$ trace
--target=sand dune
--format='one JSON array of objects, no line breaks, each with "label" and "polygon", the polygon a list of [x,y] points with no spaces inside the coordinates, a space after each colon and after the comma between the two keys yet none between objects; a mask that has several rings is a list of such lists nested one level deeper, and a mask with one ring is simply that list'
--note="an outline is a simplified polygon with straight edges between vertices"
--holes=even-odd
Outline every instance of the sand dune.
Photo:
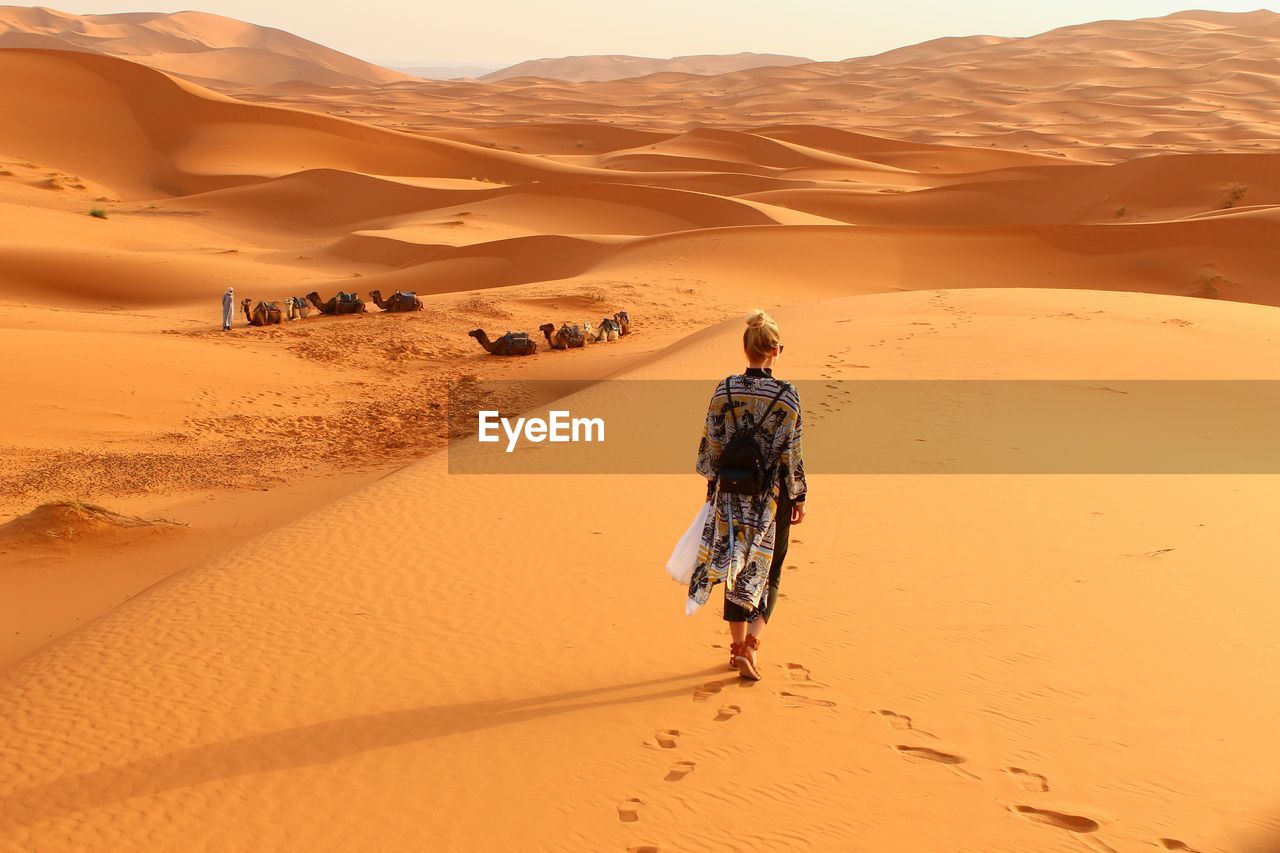
[{"label": "sand dune", "polygon": [[490,82],[518,78],[539,78],[571,82],[608,81],[666,73],[711,76],[747,69],[805,64],[813,61],[802,57],[772,54],[740,53],[731,55],[703,55],[683,56],[666,59],[616,55],[580,56],[531,60],[486,74],[479,79]]},{"label": "sand dune", "polygon": [[[1027,38],[976,37],[939,40],[845,61],[740,70],[714,77],[666,73],[641,80],[569,83],[523,78],[488,83],[438,81],[332,94],[310,101],[275,92],[240,92],[257,99],[336,112],[358,110],[366,121],[418,132],[447,134],[492,125],[559,123],[599,120],[639,129],[681,132],[707,126],[743,130],[770,124],[811,125],[884,135],[913,142],[962,144],[1010,152],[1029,151],[1091,162],[1115,162],[1156,153],[1275,150],[1279,137],[1270,118],[1280,67],[1272,46],[1280,15],[1262,10],[1246,14],[1188,12],[1137,21],[1108,21],[1068,27]],[[451,108],[464,98],[467,109]]]},{"label": "sand dune", "polygon": [[0,6],[0,48],[8,47],[77,50],[116,56],[193,79],[218,85],[250,84],[263,85],[283,81],[303,81],[328,86],[392,82],[413,79],[410,75],[373,65],[277,29],[260,26],[204,12],[186,11],[174,14],[136,13],[101,15],[76,15],[41,7]]},{"label": "sand dune", "polygon": [[[61,239],[13,207],[7,214],[28,240],[5,251],[11,279],[61,297],[115,304],[181,305],[229,274],[248,281],[263,260],[277,266],[286,294],[333,287],[356,275],[377,277],[377,286],[455,292],[604,274],[661,259],[709,281],[725,281],[755,262],[771,268],[782,258],[813,257],[808,273],[826,294],[943,286],[914,261],[951,246],[987,247],[978,251],[948,249],[950,286],[1024,285],[1134,289],[1274,303],[1265,274],[1277,192],[1271,154],[1201,154],[1144,158],[1114,165],[1084,164],[1040,154],[897,141],[844,131],[779,125],[752,132],[707,128],[666,135],[551,125],[535,136],[511,127],[506,145],[563,152],[574,135],[592,139],[578,154],[514,151],[470,133],[465,141],[373,130],[355,121],[243,103],[113,58],[61,52],[11,50],[0,53],[0,63],[19,84],[0,94],[10,115],[22,117],[0,134],[0,149],[18,157],[9,179],[23,199],[37,199],[56,182],[63,197],[46,216],[47,225],[73,227],[87,254],[57,258]],[[156,200],[143,209],[107,199],[108,222],[72,218],[75,204],[98,204],[101,191],[126,200]],[[89,127],[115,127],[106,153],[81,141]],[[104,263],[121,275],[95,276],[89,270]]]},{"label": "sand dune", "polygon": [[575,181],[527,183],[509,187],[477,183],[470,190],[417,186],[408,182],[328,169],[301,172],[260,184],[186,197],[182,203],[242,219],[260,219],[262,227],[287,227],[311,230],[328,227],[344,228],[393,216],[397,222],[427,219],[464,233],[480,222],[492,220],[533,233],[656,234],[700,228],[775,223],[756,206],[736,199],[657,187]]},{"label": "sand dune", "polygon": [[489,125],[479,128],[464,128],[438,135],[492,148],[499,148],[543,155],[549,154],[582,156],[598,154],[660,141],[670,138],[673,134],[645,131],[605,124],[567,124],[541,123],[534,125]]},{"label": "sand dune", "polygon": [[1192,154],[1145,158],[1112,166],[1062,166],[1010,169],[986,175],[968,174],[965,181],[884,198],[855,190],[797,189],[753,194],[747,197],[852,223],[863,224],[1008,224],[1126,223],[1164,221],[1221,213],[1225,215],[1242,207],[1270,207],[1280,202],[1280,162],[1274,154],[1240,155]]},{"label": "sand dune", "polygon": [[[125,197],[153,197],[160,194],[182,194],[240,184],[323,165],[351,170],[486,180],[529,180],[548,172],[581,173],[585,170],[443,140],[430,140],[371,129],[350,121],[241,103],[127,62],[88,54],[9,50],[0,52],[0,68],[13,83],[0,94],[0,104],[14,120],[5,127],[0,146],[12,156],[36,159],[95,178]],[[85,147],[84,137],[91,132],[100,135],[109,128],[106,146]],[[65,108],[51,111],[50,102]]]},{"label": "sand dune", "polygon": [[[18,84],[0,95],[13,121],[0,136],[0,150],[16,157],[7,180],[24,203],[41,203],[52,186],[63,196],[41,220],[1,207],[25,243],[3,250],[12,283],[59,298],[112,304],[187,305],[227,276],[250,282],[264,261],[286,294],[343,287],[354,275],[369,278],[363,285],[448,293],[635,270],[647,263],[679,264],[691,279],[727,283],[755,263],[782,273],[794,257],[813,259],[803,268],[823,294],[998,284],[1144,290],[1274,303],[1267,281],[1277,188],[1271,154],[1201,154],[1143,158],[1114,165],[1085,164],[1041,154],[899,141],[838,130],[775,125],[748,132],[711,127],[665,135],[604,127],[548,126],[537,134],[515,127],[456,140],[386,132],[350,120],[246,104],[116,59],[61,52],[11,50],[0,53],[0,63]],[[50,227],[72,228],[85,252],[68,258]],[[113,127],[107,152],[82,144],[89,128]],[[919,261],[941,250],[950,256],[945,280]],[[106,199],[107,223],[74,217]],[[142,208],[112,198],[156,201]]]}]

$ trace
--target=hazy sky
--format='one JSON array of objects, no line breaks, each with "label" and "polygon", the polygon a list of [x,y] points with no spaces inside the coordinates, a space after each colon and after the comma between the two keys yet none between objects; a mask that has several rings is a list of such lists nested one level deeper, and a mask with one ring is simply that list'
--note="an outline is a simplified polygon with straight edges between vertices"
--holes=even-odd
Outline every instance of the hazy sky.
[{"label": "hazy sky", "polygon": [[875,53],[937,37],[982,34],[1022,37],[1065,25],[1103,19],[1152,17],[1190,8],[1245,12],[1259,8],[1259,2],[1215,2],[1211,0],[1074,0],[1070,3],[1045,0],[881,0],[872,3],[861,0],[366,0],[338,3],[327,0],[192,0],[173,2],[158,0],[86,0],[62,7],[55,0],[46,4],[69,12],[95,14],[128,11],[177,11],[194,8],[279,28],[368,60],[385,63],[507,65],[524,59],[581,54],[627,54],[664,57],[698,53],[771,52],[834,60]]}]

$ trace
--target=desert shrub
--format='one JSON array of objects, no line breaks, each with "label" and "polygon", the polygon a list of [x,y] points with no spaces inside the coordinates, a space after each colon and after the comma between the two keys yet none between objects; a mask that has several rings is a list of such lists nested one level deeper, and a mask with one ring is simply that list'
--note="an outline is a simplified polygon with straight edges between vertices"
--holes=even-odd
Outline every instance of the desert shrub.
[{"label": "desert shrub", "polygon": [[1246,186],[1237,182],[1233,182],[1228,185],[1226,198],[1223,205],[1224,209],[1232,208],[1243,199],[1248,189]]}]

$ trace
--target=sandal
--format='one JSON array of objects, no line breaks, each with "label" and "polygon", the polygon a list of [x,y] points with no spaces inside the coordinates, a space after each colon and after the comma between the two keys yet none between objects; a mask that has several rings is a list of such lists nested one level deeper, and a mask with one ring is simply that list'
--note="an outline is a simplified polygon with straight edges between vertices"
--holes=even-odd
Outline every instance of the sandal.
[{"label": "sandal", "polygon": [[760,646],[759,640],[756,636],[748,634],[738,653],[734,658],[734,664],[742,678],[754,681],[760,680],[761,676],[757,667],[756,654]]},{"label": "sandal", "polygon": [[744,643],[732,642],[731,640],[728,669],[735,670],[738,668],[736,662],[737,657],[742,653],[744,647]]}]

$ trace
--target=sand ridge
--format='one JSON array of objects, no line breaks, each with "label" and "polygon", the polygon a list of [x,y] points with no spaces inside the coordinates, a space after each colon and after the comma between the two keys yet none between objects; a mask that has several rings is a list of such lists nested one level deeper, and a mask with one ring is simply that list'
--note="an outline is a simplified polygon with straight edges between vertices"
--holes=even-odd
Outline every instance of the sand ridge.
[{"label": "sand ridge", "polygon": [[241,83],[266,84],[282,81],[303,81],[326,86],[398,82],[415,78],[362,61],[281,30],[255,25],[206,12],[186,11],[174,14],[140,13],[97,15],[76,15],[41,7],[0,6],[0,48],[20,47],[85,51],[113,55],[196,80],[210,81],[218,85]]},{"label": "sand ridge", "polygon": [[481,76],[481,80],[491,82],[523,77],[558,80],[569,82],[596,82],[643,77],[659,74],[714,76],[739,70],[805,64],[813,61],[802,57],[773,54],[740,53],[729,55],[705,55],[679,56],[668,59],[615,55],[585,56],[530,60]]}]

